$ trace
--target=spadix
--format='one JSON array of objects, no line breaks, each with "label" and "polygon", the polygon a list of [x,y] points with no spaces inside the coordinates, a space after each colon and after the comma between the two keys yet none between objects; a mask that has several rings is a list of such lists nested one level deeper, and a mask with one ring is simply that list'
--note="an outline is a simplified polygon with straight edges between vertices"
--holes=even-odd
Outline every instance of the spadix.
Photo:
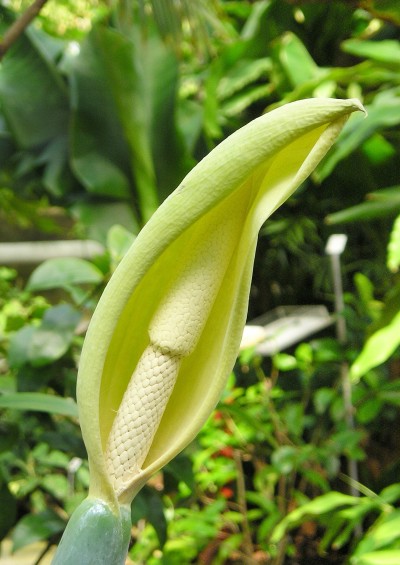
[{"label": "spadix", "polygon": [[244,327],[257,237],[262,224],[296,189],[309,175],[330,148],[351,113],[363,108],[357,100],[312,99],[289,104],[255,120],[226,139],[194,168],[148,222],[117,269],[102,296],[89,327],[82,354],[78,378],[78,400],[81,426],[89,458],[91,480],[89,499],[118,516],[149,478],[188,444],[194,438],[216,404],[235,361]]}]

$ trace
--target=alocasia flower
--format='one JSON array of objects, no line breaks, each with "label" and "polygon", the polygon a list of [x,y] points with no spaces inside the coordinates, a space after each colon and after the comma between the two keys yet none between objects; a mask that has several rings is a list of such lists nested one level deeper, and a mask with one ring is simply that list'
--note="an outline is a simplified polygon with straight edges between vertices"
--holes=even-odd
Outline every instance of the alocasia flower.
[{"label": "alocasia flower", "polygon": [[[257,237],[262,224],[296,189],[310,174],[332,145],[350,114],[363,108],[357,100],[310,99],[286,105],[251,122],[219,145],[193,169],[147,223],[118,267],[106,288],[95,312],[85,340],[78,376],[78,399],[81,427],[88,453],[90,469],[90,489],[88,498],[73,516],[62,541],[54,564],[123,564],[129,539],[129,504],[145,482],[193,439],[215,406],[236,359],[245,322]],[[80,549],[80,535],[84,538]]]}]

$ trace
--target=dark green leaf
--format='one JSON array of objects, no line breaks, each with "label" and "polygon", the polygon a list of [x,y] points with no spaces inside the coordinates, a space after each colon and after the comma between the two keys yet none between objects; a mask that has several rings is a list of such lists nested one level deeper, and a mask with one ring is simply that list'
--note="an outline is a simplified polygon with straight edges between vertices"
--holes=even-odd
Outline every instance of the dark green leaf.
[{"label": "dark green leaf", "polygon": [[[130,164],[129,149],[126,142],[122,126],[117,115],[108,77],[101,58],[101,52],[97,43],[97,35],[103,33],[101,29],[95,28],[81,44],[79,54],[66,59],[65,69],[69,76],[72,93],[72,114],[70,142],[72,157],[72,167],[75,173],[84,186],[93,193],[103,195],[117,199],[130,197]],[[102,179],[102,173],[106,173],[106,178]]]},{"label": "dark green leaf", "polygon": [[0,99],[2,107],[10,128],[19,144],[23,147],[34,147],[51,139],[66,131],[68,116],[68,107],[67,94],[60,75],[50,60],[45,58],[32,42],[27,35],[22,35],[3,59],[0,77]]},{"label": "dark green leaf", "polygon": [[139,225],[134,215],[130,206],[126,203],[117,203],[104,204],[94,203],[80,203],[73,206],[71,210],[73,215],[84,229],[87,237],[106,244],[109,230],[116,224],[120,224],[132,233],[137,234],[139,230]]},{"label": "dark green leaf", "polygon": [[51,363],[64,355],[68,350],[73,340],[75,329],[81,317],[80,313],[69,305],[59,305],[48,309],[45,313],[40,326],[26,326],[14,334],[11,339],[8,358],[11,366],[17,368],[21,367],[29,362],[34,366],[42,366]]},{"label": "dark green leaf", "polygon": [[156,187],[156,179],[151,150],[151,124],[152,120],[151,93],[149,79],[152,75],[152,70],[147,57],[147,49],[151,47],[151,43],[142,41],[133,28],[129,38],[114,30],[98,28],[95,31],[96,46],[101,56],[103,66],[120,122],[130,149],[131,168],[135,179],[138,201],[138,205],[144,221],[148,219],[159,205]]},{"label": "dark green leaf", "polygon": [[62,532],[65,527],[65,522],[54,512],[50,510],[46,510],[38,514],[32,514],[24,516],[18,523],[15,528],[12,535],[13,551],[15,551],[35,542],[48,539],[55,534]]},{"label": "dark green leaf", "polygon": [[155,530],[161,547],[164,545],[167,539],[167,524],[166,519],[164,513],[164,508],[161,497],[158,493],[152,492],[148,500],[148,504],[147,517],[150,523],[151,523]]},{"label": "dark green leaf", "polygon": [[0,541],[6,536],[8,532],[14,524],[16,519],[17,513],[17,504],[16,500],[10,492],[7,485],[1,482],[1,476],[0,479]]},{"label": "dark green leaf", "polygon": [[121,197],[127,197],[129,193],[129,183],[128,179],[121,170],[110,160],[106,156],[94,150],[75,157],[73,161],[73,167],[74,171],[82,183],[90,193],[99,195],[112,196],[116,198]]},{"label": "dark green leaf", "polygon": [[148,502],[147,489],[146,487],[140,491],[134,499],[131,506],[131,516],[132,524],[136,524],[139,520],[147,516],[148,508]]},{"label": "dark green leaf", "polygon": [[7,421],[1,422],[0,420],[0,453],[10,450],[16,445],[19,435],[19,429],[17,425],[11,422],[5,422]]},{"label": "dark green leaf", "polygon": [[169,473],[178,481],[182,481],[191,489],[193,489],[195,485],[194,479],[193,466],[189,458],[183,454],[181,454],[174,458],[166,467],[164,472],[168,474]]},{"label": "dark green leaf", "polygon": [[131,507],[131,511],[132,523],[135,524],[140,518],[146,518],[151,523],[155,530],[161,547],[165,544],[166,540],[167,525],[164,513],[164,509],[161,497],[159,494],[149,487],[145,487],[134,500]]}]

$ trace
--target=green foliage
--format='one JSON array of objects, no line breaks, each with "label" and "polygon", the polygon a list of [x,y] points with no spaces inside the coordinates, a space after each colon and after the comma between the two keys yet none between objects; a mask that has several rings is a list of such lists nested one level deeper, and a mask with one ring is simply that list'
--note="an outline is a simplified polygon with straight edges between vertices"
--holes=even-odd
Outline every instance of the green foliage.
[{"label": "green foliage", "polygon": [[400,216],[398,216],[395,221],[391,232],[388,246],[387,265],[389,269],[393,272],[397,272],[399,268],[400,264]]},{"label": "green foliage", "polygon": [[12,538],[13,544],[13,551],[17,551],[23,547],[32,543],[48,539],[48,538],[63,531],[65,524],[54,511],[49,510],[45,510],[37,514],[27,515],[20,520],[16,528],[14,529]]},{"label": "green foliage", "polygon": [[[3,183],[26,197],[45,192],[56,202],[67,205],[75,199],[74,211],[79,217],[83,212],[81,204],[89,202],[94,206],[103,199],[121,202],[127,209],[127,227],[137,231],[139,225],[147,220],[158,205],[172,190],[187,170],[186,155],[175,121],[177,78],[177,62],[173,52],[164,45],[154,32],[145,41],[136,25],[124,31],[98,22],[80,44],[56,40],[41,30],[30,28],[4,59],[0,81],[0,99],[6,135],[16,145],[13,153],[7,144],[4,148],[1,170],[4,177]],[[30,81],[30,71],[36,79],[34,85]]]},{"label": "green foliage", "polygon": [[[51,260],[38,267],[25,284],[15,270],[0,267],[0,538],[11,537],[15,551],[34,540],[57,543],[66,519],[86,496],[89,471],[77,421],[75,398],[76,369],[85,328],[100,292],[142,225],[190,167],[225,136],[264,111],[293,100],[316,96],[359,97],[367,107],[368,118],[352,117],[337,144],[297,196],[263,228],[255,266],[250,318],[284,304],[333,303],[330,275],[323,251],[327,237],[340,227],[350,238],[343,260],[348,342],[344,348],[330,334],[264,361],[243,351],[221,402],[196,441],[141,492],[132,507],[132,559],[138,563],[245,562],[250,558],[273,563],[301,561],[303,546],[317,547],[322,559],[358,565],[399,563],[398,427],[400,400],[400,378],[398,364],[400,294],[399,265],[399,225],[400,201],[398,179],[400,105],[399,48],[400,9],[397,0],[319,3],[259,0],[215,3],[215,10],[204,2],[116,2],[113,9],[99,2],[49,3],[35,25],[31,26],[2,60],[0,71],[0,218],[21,227],[34,224],[44,232],[56,229],[41,213],[49,205],[63,205],[76,223],[75,232],[101,240],[107,251],[90,262],[72,258]],[[351,365],[355,429],[347,427],[339,374],[343,362]],[[344,461],[351,458],[360,462],[360,497],[350,496]],[[0,28],[2,35],[12,20],[11,11],[0,5]]]}]

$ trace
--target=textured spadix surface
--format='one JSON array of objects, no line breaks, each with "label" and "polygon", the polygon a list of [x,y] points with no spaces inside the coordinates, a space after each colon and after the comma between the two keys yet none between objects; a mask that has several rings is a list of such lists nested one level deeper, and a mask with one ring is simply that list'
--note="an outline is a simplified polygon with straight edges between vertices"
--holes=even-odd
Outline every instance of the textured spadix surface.
[{"label": "textured spadix surface", "polygon": [[103,294],[89,327],[82,354],[78,379],[78,398],[81,426],[89,457],[91,479],[90,496],[105,500],[112,509],[129,502],[150,476],[164,465],[193,439],[217,402],[236,358],[245,321],[254,256],[259,229],[270,214],[287,199],[312,171],[331,146],[351,112],[362,108],[357,100],[312,99],[293,103],[265,115],[230,136],[197,165],[148,222],[119,266]]}]

